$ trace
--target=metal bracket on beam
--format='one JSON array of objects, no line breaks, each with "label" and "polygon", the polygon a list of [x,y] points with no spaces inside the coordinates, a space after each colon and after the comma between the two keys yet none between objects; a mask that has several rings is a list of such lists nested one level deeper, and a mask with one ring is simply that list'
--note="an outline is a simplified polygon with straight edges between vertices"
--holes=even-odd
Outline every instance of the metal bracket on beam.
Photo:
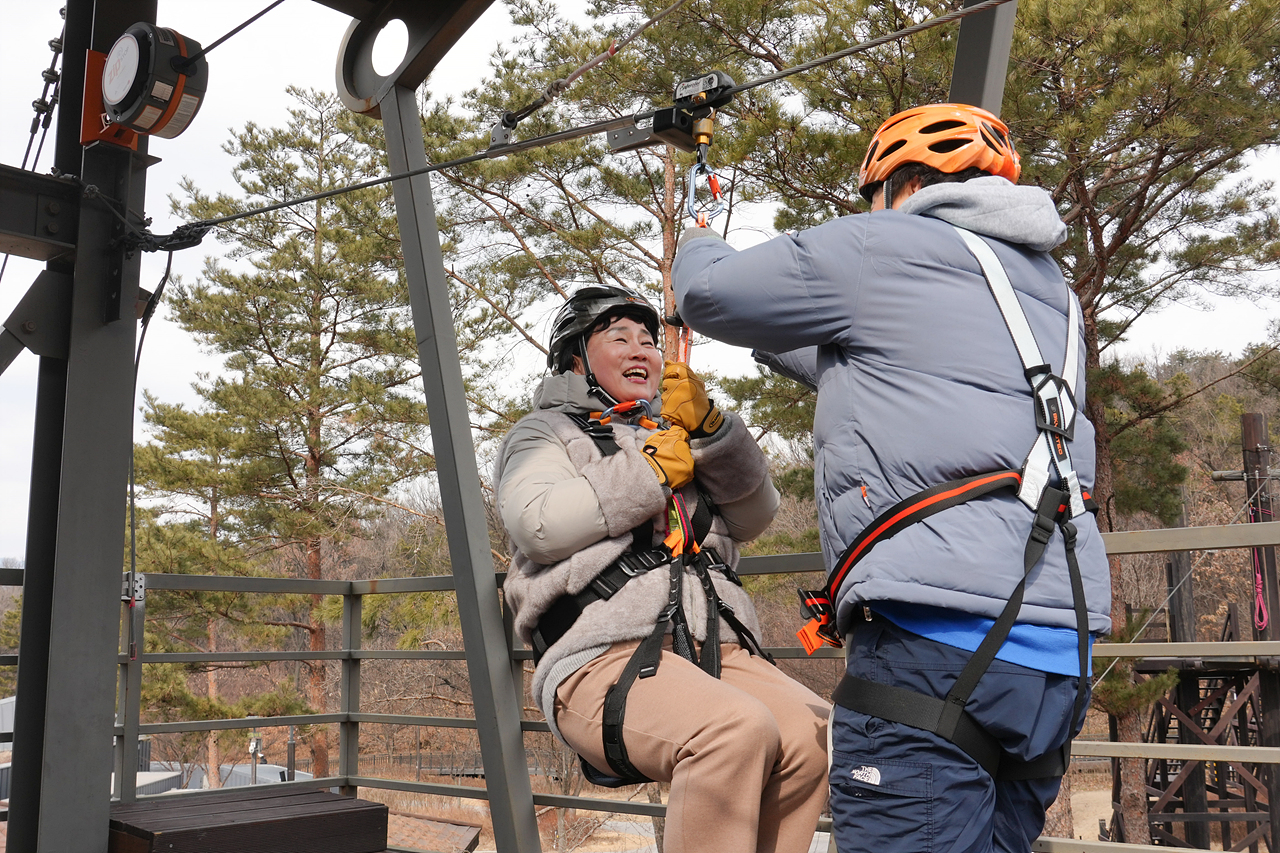
[{"label": "metal bracket on beam", "polygon": [[0,329],[0,376],[25,348],[21,340],[6,329]]},{"label": "metal bracket on beam", "polygon": [[43,261],[74,252],[79,219],[80,189],[72,180],[44,175],[0,164],[0,252]]},{"label": "metal bracket on beam", "polygon": [[122,577],[122,582],[121,601],[145,601],[146,582],[144,573],[135,573],[131,575],[126,572]]},{"label": "metal bracket on beam", "polygon": [[[67,274],[46,270],[41,272],[3,325],[7,337],[11,336],[22,346],[40,356],[62,359],[68,359],[70,328],[70,304],[73,278]],[[7,365],[2,356],[7,344],[0,342],[0,373]]]},{"label": "metal bracket on beam", "polygon": [[[428,3],[417,0],[386,0],[375,6],[371,15],[353,21],[344,35],[339,51],[336,72],[336,85],[340,99],[351,111],[381,118],[380,103],[395,86],[416,90],[457,41],[491,4],[493,0],[450,0]],[[402,20],[408,32],[408,47],[401,63],[391,74],[383,76],[374,71],[372,61],[373,47],[382,28],[393,19]]]}]

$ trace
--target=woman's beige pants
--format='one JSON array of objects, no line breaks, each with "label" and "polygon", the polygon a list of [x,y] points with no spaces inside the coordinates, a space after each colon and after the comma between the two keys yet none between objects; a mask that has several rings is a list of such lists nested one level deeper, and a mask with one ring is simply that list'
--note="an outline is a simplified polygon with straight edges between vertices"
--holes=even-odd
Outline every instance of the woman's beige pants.
[{"label": "woman's beige pants", "polygon": [[[625,746],[633,766],[652,779],[671,782],[664,842],[664,853],[807,853],[827,794],[826,730],[830,704],[771,665],[735,644],[722,644],[722,676],[718,681],[671,651],[669,637],[656,676],[635,681],[628,695],[623,729]],[[602,745],[602,714],[605,695],[621,674],[639,642],[618,643],[564,681],[557,690],[556,721],[567,741],[597,768],[609,773]]]}]

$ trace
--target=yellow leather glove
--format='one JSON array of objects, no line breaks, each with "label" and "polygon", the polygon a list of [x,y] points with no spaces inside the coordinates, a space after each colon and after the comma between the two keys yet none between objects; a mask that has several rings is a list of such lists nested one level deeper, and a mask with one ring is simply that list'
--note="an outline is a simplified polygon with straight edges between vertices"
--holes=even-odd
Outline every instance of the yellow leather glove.
[{"label": "yellow leather glove", "polygon": [[691,438],[703,438],[715,434],[724,423],[723,415],[707,395],[703,381],[684,364],[669,362],[665,365],[661,389],[662,401],[661,416],[666,420],[683,428]]},{"label": "yellow leather glove", "polygon": [[645,441],[641,448],[646,460],[653,469],[661,485],[676,490],[692,481],[694,464],[688,441],[688,433],[678,425],[656,432]]}]

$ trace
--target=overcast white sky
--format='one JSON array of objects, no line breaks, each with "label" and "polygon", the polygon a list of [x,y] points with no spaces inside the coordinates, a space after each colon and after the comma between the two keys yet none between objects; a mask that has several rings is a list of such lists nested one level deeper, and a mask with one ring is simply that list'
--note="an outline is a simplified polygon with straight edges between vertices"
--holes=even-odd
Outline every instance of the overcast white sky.
[{"label": "overcast white sky", "polygon": [[[206,100],[188,132],[174,140],[153,139],[150,152],[164,161],[147,172],[147,210],[156,233],[167,233],[178,224],[169,214],[167,198],[181,177],[190,176],[204,190],[233,189],[229,174],[232,160],[219,149],[231,131],[251,120],[266,125],[281,123],[289,100],[283,91],[289,83],[332,91],[335,54],[349,19],[309,0],[290,0],[210,54],[210,82]],[[24,1],[21,14],[7,13],[0,35],[0,116],[0,163],[20,166],[33,113],[30,104],[42,90],[41,72],[52,55],[46,43],[60,32],[59,0]],[[37,359],[24,352],[0,378],[0,557],[23,557]],[[1125,351],[1142,354],[1185,347],[1238,352],[1244,344],[1262,340],[1275,307],[1228,305],[1211,312],[1175,307],[1139,325]],[[193,401],[189,386],[197,372],[218,366],[160,314],[149,332],[138,385],[167,401]],[[510,31],[509,19],[499,0],[449,55],[428,83],[433,93],[461,92],[481,81],[491,49]],[[158,22],[208,44],[268,4],[263,0],[224,0],[218,3],[160,0]],[[43,265],[13,257],[0,283],[0,321],[7,317]],[[194,280],[206,255],[218,249],[211,238],[201,247],[174,255],[174,271]],[[715,367],[723,372],[745,372],[753,366],[744,351],[714,350]],[[163,256],[148,255],[143,258],[142,285],[151,289],[163,272]],[[53,159],[49,143],[36,168],[46,173]],[[759,236],[743,234],[743,244],[757,241]]]}]

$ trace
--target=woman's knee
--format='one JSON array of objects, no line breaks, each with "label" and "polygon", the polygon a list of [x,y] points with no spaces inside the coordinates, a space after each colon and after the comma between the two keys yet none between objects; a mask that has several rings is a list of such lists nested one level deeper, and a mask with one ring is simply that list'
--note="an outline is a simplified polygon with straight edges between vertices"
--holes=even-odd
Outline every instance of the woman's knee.
[{"label": "woman's knee", "polygon": [[758,756],[758,760],[771,765],[783,751],[783,739],[780,725],[766,705],[744,693],[740,695],[718,706],[704,706],[690,712],[706,715],[706,720],[698,735],[691,740],[690,746],[700,750],[710,747],[731,749],[744,756]]}]

